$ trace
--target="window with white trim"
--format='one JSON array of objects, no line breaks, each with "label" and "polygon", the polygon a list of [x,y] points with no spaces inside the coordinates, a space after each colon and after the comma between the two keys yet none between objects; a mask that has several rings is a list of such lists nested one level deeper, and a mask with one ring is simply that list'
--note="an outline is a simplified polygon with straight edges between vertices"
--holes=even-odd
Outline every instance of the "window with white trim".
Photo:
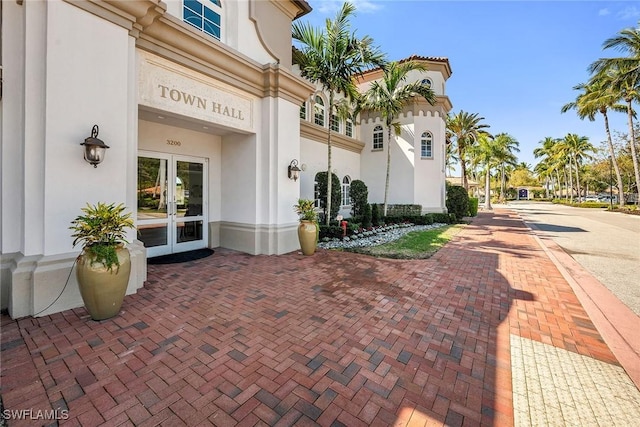
[{"label": "window with white trim", "polygon": [[421,158],[425,159],[426,158],[433,158],[433,138],[431,133],[424,131],[421,136]]},{"label": "window with white trim", "polygon": [[334,114],[332,114],[331,117],[330,122],[330,126],[332,131],[339,132],[340,130],[338,117]]},{"label": "window with white trim", "polygon": [[314,115],[314,123],[320,126],[325,126],[325,108],[323,99],[319,96],[315,96]]},{"label": "window with white trim", "polygon": [[427,86],[429,88],[431,88],[432,84],[431,80],[429,79],[423,79],[421,82],[421,84]]},{"label": "window with white trim", "polygon": [[307,118],[307,112],[306,105],[306,101],[302,103],[300,109],[300,119],[306,120]]},{"label": "window with white trim", "polygon": [[351,204],[350,195],[350,189],[351,179],[348,175],[343,178],[342,183],[342,206],[348,206]]},{"label": "window with white trim", "polygon": [[351,137],[353,137],[353,122],[350,120],[352,119],[347,119],[345,123],[345,132],[346,136]]},{"label": "window with white trim", "polygon": [[222,8],[220,0],[183,0],[183,21],[208,34],[221,41],[222,33],[222,27],[221,22],[222,12]]},{"label": "window with white trim", "polygon": [[383,142],[384,138],[383,133],[383,129],[381,125],[377,125],[374,127],[373,134],[373,149],[376,150],[382,150],[383,148]]}]

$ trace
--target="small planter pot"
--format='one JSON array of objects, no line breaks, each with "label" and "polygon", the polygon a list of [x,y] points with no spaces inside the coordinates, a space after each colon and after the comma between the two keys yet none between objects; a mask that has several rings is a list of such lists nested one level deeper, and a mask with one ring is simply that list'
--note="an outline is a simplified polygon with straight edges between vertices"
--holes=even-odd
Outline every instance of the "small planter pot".
[{"label": "small planter pot", "polygon": [[100,262],[91,263],[84,250],[78,258],[76,274],[81,295],[87,310],[93,320],[102,320],[110,318],[118,314],[125,296],[131,269],[130,255],[128,249],[119,246],[116,251],[120,265],[108,270],[105,265]]},{"label": "small planter pot", "polygon": [[315,252],[317,244],[317,228],[316,223],[312,221],[302,220],[298,228],[298,235],[301,248],[304,255],[313,255]]}]

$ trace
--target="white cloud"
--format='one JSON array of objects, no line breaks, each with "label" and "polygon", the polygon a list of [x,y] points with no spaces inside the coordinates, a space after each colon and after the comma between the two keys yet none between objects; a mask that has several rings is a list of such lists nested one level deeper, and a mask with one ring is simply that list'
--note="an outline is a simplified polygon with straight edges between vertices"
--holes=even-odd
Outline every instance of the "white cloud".
[{"label": "white cloud", "polygon": [[598,13],[599,16],[605,16],[610,14],[611,13],[609,9],[605,8],[604,9],[600,9]]},{"label": "white cloud", "polygon": [[635,6],[629,6],[617,13],[617,17],[622,20],[632,19],[636,19],[640,17],[640,9],[639,9]]},{"label": "white cloud", "polygon": [[[317,0],[312,2],[311,1],[311,6],[318,12],[326,14],[334,13],[339,10],[344,2],[344,0]],[[356,12],[368,13],[372,13],[383,8],[382,4],[376,0],[350,0],[356,6]]]}]

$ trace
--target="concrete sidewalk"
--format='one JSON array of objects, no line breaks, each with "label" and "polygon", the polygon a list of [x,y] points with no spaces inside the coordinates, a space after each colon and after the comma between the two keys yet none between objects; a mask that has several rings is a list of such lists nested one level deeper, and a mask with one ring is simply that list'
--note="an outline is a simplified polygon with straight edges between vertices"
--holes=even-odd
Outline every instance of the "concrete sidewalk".
[{"label": "concrete sidewalk", "polygon": [[[220,249],[212,257],[184,264],[149,266],[148,282],[138,294],[127,297],[120,316],[103,322],[91,321],[83,308],[41,318],[14,320],[2,316],[1,391],[5,407],[16,415],[56,409],[62,425],[319,425],[324,426],[423,425],[633,425],[640,417],[640,394],[590,318],[571,287],[534,235],[512,211],[485,212],[431,259],[416,261],[383,260],[347,253],[320,251],[310,258],[294,253],[281,256],[250,256]],[[47,425],[43,420],[9,421],[9,425]]]}]

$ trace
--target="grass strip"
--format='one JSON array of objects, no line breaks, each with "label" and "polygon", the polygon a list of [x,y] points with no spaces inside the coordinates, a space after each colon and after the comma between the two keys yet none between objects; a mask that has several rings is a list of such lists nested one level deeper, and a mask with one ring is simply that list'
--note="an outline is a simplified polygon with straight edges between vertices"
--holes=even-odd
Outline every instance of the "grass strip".
[{"label": "grass strip", "polygon": [[454,236],[462,230],[465,224],[456,224],[445,226],[440,228],[422,231],[416,231],[408,233],[399,239],[388,243],[376,246],[350,248],[344,250],[347,251],[369,255],[377,257],[400,259],[424,259],[432,256]]}]

